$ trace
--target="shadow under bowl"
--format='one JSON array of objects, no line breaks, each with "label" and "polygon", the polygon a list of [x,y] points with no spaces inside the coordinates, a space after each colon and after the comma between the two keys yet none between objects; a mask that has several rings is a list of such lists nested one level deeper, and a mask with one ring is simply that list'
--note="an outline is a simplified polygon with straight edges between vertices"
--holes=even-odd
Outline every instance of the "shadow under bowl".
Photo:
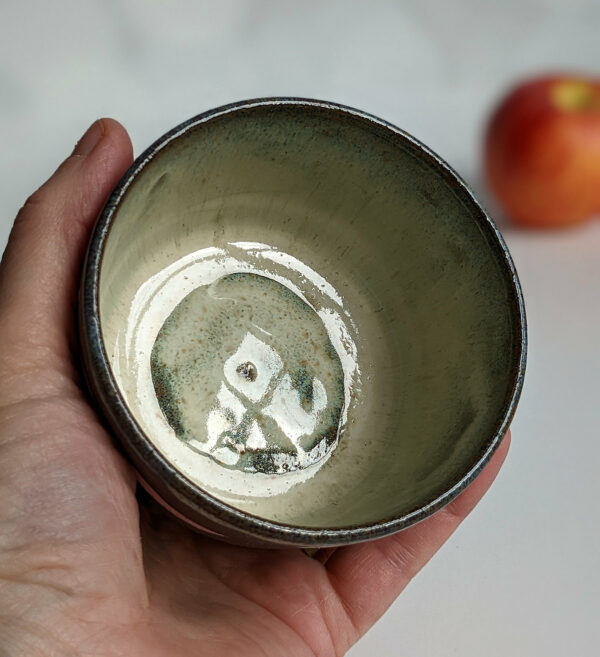
[{"label": "shadow under bowl", "polygon": [[162,137],[136,160],[112,193],[94,229],[84,270],[80,314],[82,351],[89,387],[145,487],[172,513],[212,535],[241,544],[281,547],[339,545],[386,535],[420,521],[453,499],[482,469],[506,432],[521,390],[525,364],[526,334],[523,301],[513,264],[499,232],[457,175],[437,156],[406,133],[368,114],[327,102],[286,98],[248,101],[213,110],[187,121]]}]

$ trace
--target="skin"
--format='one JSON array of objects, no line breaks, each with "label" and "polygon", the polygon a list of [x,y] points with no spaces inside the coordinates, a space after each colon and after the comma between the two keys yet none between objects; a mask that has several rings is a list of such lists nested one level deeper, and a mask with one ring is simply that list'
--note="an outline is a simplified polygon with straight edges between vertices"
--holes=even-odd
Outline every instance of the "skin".
[{"label": "skin", "polygon": [[530,81],[515,88],[502,102],[493,114],[487,127],[484,150],[484,158],[488,180],[493,191],[514,223],[527,227],[564,227],[579,223],[600,212],[600,82],[568,76],[548,76]]},{"label": "skin", "polygon": [[0,267],[0,653],[4,656],[85,657],[214,657],[240,655],[251,657],[330,657],[342,655],[376,621],[473,508],[494,479],[508,451],[508,437],[476,481],[451,504],[427,520],[407,530],[377,541],[318,553],[313,559],[300,550],[270,551],[233,547],[202,537],[176,523],[142,495],[138,504],[134,473],[114,447],[112,439],[88,402],[79,374],[74,322],[77,282],[92,224],[109,192],[133,159],[128,133],[115,121],[105,118],[93,124],[49,181],[28,199],[18,215]]}]

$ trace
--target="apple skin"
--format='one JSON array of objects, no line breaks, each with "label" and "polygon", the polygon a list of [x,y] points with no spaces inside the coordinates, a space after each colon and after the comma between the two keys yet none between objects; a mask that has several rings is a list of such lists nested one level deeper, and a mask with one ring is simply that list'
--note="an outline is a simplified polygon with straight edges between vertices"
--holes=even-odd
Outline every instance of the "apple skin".
[{"label": "apple skin", "polygon": [[514,88],[501,102],[491,117],[487,127],[484,146],[484,163],[489,184],[509,217],[518,225],[529,227],[562,227],[578,223],[600,212],[600,80],[570,75],[552,75],[532,79]]}]

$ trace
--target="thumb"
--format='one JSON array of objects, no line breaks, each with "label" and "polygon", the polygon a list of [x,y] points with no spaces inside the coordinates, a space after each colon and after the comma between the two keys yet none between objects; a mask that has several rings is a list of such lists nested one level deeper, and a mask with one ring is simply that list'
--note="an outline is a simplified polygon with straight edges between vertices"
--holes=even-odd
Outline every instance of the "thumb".
[{"label": "thumb", "polygon": [[[0,267],[0,398],[6,403],[11,396],[23,396],[23,376],[27,377],[27,394],[40,394],[39,388],[57,381],[56,371],[72,376],[70,342],[74,336],[75,307],[81,263],[93,224],[107,196],[132,160],[132,146],[125,129],[113,119],[101,119],[93,123],[76,145],[72,153],[59,167],[50,179],[27,200],[16,219]],[[44,371],[54,375],[45,382]]]}]

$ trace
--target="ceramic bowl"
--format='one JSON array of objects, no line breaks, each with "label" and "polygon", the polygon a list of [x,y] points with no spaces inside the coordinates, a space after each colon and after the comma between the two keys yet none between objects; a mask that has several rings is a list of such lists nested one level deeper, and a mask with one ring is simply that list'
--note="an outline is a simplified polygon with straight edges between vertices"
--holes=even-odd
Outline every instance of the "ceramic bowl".
[{"label": "ceramic bowl", "polygon": [[237,103],[199,115],[165,134],[137,159],[110,196],[93,232],[83,275],[79,324],[88,386],[144,486],[174,515],[217,538],[246,545],[311,547],[339,545],[383,536],[418,522],[452,500],[483,468],[508,428],[523,383],[526,337],[523,301],[514,266],[500,234],[459,177],[439,157],[406,133],[371,115],[332,103],[291,98],[274,98]]}]

